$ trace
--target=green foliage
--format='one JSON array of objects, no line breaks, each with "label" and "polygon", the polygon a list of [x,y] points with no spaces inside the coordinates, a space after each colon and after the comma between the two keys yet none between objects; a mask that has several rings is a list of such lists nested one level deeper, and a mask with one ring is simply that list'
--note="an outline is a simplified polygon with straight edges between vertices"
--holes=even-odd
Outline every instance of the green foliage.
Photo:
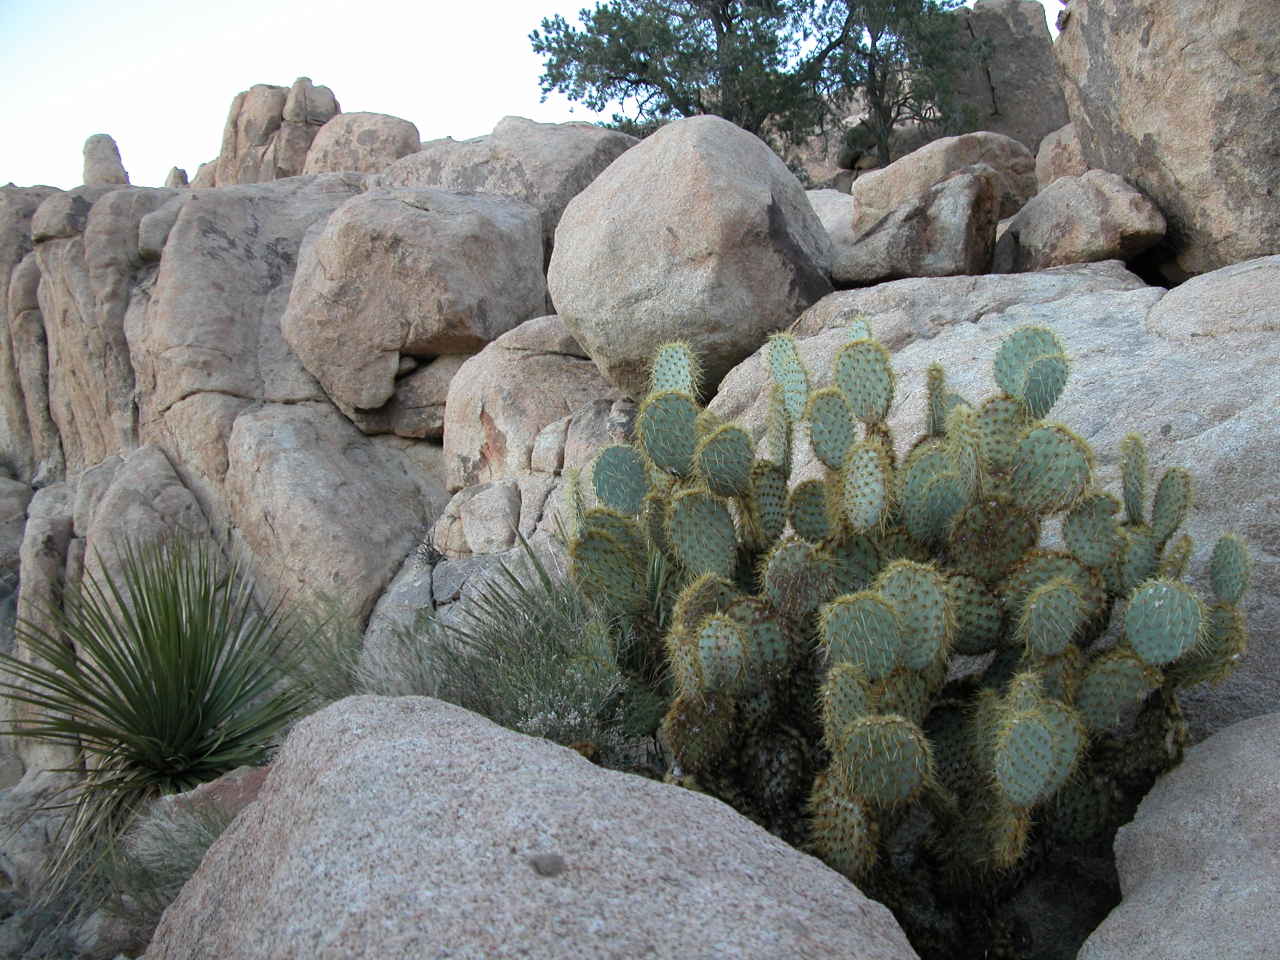
[{"label": "green foliage", "polygon": [[[973,406],[949,390],[941,368],[931,369],[924,433],[897,466],[887,423],[896,385],[888,353],[861,322],[833,360],[832,387],[816,389],[790,337],[775,337],[766,349],[774,382],[766,431],[794,437],[794,464],[773,457],[752,463],[748,491],[718,498],[688,474],[651,484],[645,499],[666,504],[665,541],[650,536],[645,547],[670,561],[668,627],[650,623],[679,691],[660,727],[675,781],[715,794],[785,838],[805,844],[894,907],[910,928],[921,889],[934,901],[991,909],[978,893],[1065,837],[1103,836],[1180,753],[1186,734],[1175,694],[1180,687],[1229,674],[1247,644],[1238,604],[1248,582],[1248,553],[1238,536],[1220,540],[1210,569],[1217,603],[1209,608],[1178,579],[1190,555],[1189,538],[1175,536],[1190,506],[1190,475],[1176,467],[1165,473],[1147,519],[1145,456],[1134,437],[1123,444],[1124,501],[1093,486],[1093,450],[1067,427],[1043,421],[1067,383],[1066,353],[1052,332],[1031,326],[1014,332],[997,354],[994,373],[1004,391]],[[651,462],[668,437],[655,429],[637,429],[637,451]],[[1040,547],[1042,521],[1059,516],[1067,551]],[[1111,799],[1093,805],[1079,793],[1079,781],[1102,785]],[[599,582],[591,562],[580,561],[573,573],[585,586]],[[906,842],[918,848],[910,859],[889,853]],[[590,528],[572,546],[576,557],[594,534]],[[958,660],[986,654],[985,668]]]},{"label": "green foliage", "polygon": [[16,632],[32,658],[0,657],[8,676],[0,686],[22,709],[7,732],[77,749],[84,762],[64,771],[85,776],[73,786],[63,852],[52,867],[51,889],[56,891],[106,842],[126,828],[139,808],[155,796],[188,790],[240,766],[261,764],[271,743],[308,703],[305,692],[282,687],[283,667],[295,656],[297,633],[280,604],[260,611],[244,569],[207,544],[176,540],[146,547],[126,543],[118,572],[87,573],[79,589],[66,596],[61,610],[47,611],[49,627],[22,621]]},{"label": "green foliage", "polygon": [[834,105],[855,90],[861,91],[871,111],[861,127],[885,164],[889,161],[889,138],[895,126],[909,120],[942,132],[956,113],[950,97],[951,77],[972,58],[957,41],[955,21],[944,12],[958,5],[950,0],[880,0],[758,3],[735,0],[713,4],[685,1],[611,0],[581,11],[577,25],[558,15],[543,20],[529,36],[534,52],[544,58],[540,85],[544,96],[554,91],[599,112],[616,102],[633,115],[613,114],[614,127],[645,136],[663,122],[680,117],[714,113],[761,137],[776,133],[791,139],[808,135],[836,116]]}]

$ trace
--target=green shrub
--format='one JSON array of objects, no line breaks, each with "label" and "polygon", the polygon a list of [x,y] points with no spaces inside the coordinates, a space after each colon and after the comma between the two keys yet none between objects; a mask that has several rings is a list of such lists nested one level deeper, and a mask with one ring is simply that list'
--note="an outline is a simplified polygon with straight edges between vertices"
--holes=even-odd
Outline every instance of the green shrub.
[{"label": "green shrub", "polygon": [[[1091,448],[1066,427],[1045,420],[1069,377],[1066,353],[1053,331],[1035,326],[1016,330],[1002,343],[993,368],[1000,392],[978,404],[951,392],[940,366],[930,368],[924,432],[899,463],[887,421],[896,389],[889,354],[859,319],[834,357],[831,387],[815,391],[791,336],[776,335],[765,352],[773,382],[761,458],[747,433],[699,408],[697,361],[681,343],[659,348],[650,393],[638,409],[634,445],[607,446],[568,493],[573,578],[589,596],[627,611],[652,658],[664,658],[674,687],[660,733],[672,759],[668,779],[714,794],[782,837],[812,850],[893,908],[923,954],[952,956],[958,930],[946,915],[993,910],[1048,849],[1110,836],[1158,774],[1179,761],[1186,734],[1176,690],[1230,673],[1246,645],[1239,602],[1248,582],[1248,551],[1233,534],[1218,541],[1211,569],[1215,602],[1208,606],[1180,582],[1192,550],[1189,538],[1176,536],[1193,499],[1188,471],[1170,468],[1151,494],[1142,442],[1132,435],[1122,445],[1123,501],[1095,487]],[[1060,518],[1065,550],[1039,545],[1049,518]],[[654,555],[665,557],[669,574],[656,603],[650,571]]]},{"label": "green shrub", "polygon": [[71,789],[62,850],[51,869],[50,892],[58,892],[89,860],[104,856],[141,806],[156,796],[188,790],[240,766],[261,764],[270,743],[306,704],[302,694],[281,686],[281,667],[295,655],[296,635],[280,605],[260,611],[241,564],[227,564],[214,546],[177,539],[146,547],[126,543],[118,573],[88,574],[78,590],[65,595],[62,609],[49,612],[51,627],[20,621],[16,635],[33,657],[0,656],[6,675],[0,685],[9,698],[25,708],[6,733],[75,748],[83,761],[64,771],[83,775]]}]

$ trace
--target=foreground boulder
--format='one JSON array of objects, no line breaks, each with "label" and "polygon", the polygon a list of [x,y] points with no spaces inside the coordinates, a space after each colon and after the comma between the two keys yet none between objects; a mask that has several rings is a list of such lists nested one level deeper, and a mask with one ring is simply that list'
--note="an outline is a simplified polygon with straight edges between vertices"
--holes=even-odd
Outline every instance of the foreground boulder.
[{"label": "foreground boulder", "polygon": [[424,697],[347,699],[303,721],[286,742],[258,796],[216,843],[161,922],[146,956],[150,960],[342,957],[633,957],[648,956],[902,960],[916,956],[887,909],[865,898],[844,878],[745,820],[717,800],[689,791],[595,767],[573,751],[508,731],[460,708]]},{"label": "foreground boulder", "polygon": [[1275,29],[1275,6],[1247,0],[1227,0],[1211,4],[1166,0],[1091,0],[1070,5],[1055,50],[1069,111],[1087,165],[1120,175],[1152,199],[1169,219],[1170,275],[1175,280],[1280,250],[1280,99],[1274,66],[1280,62],[1280,30]]},{"label": "foreground boulder", "polygon": [[1235,724],[1189,750],[1182,764],[1160,780],[1143,800],[1133,821],[1120,829],[1115,840],[1116,863],[1124,899],[1082,946],[1078,960],[1198,960],[1205,957],[1231,957],[1237,960],[1264,960],[1275,956],[1280,937],[1280,918],[1274,908],[1280,893],[1280,714],[1272,714]]},{"label": "foreground boulder", "polygon": [[705,385],[713,388],[725,372],[762,342],[769,332],[787,326],[801,311],[830,291],[831,242],[794,176],[764,142],[719,117],[701,116],[672,122],[615,160],[592,184],[569,203],[560,222],[548,274],[551,297],[564,324],[611,382],[633,398],[645,394],[652,351],[665,340],[686,339],[703,360]]}]

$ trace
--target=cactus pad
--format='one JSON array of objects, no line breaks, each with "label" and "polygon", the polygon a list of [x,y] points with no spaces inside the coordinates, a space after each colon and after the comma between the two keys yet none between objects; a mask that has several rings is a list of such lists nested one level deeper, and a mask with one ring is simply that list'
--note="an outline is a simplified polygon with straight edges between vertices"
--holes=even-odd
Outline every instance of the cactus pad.
[{"label": "cactus pad", "polygon": [[825,775],[820,775],[815,784],[809,805],[814,846],[823,860],[848,878],[857,880],[870,872],[876,863],[879,831],[877,824],[864,801],[843,791],[834,790]]},{"label": "cactus pad", "polygon": [[752,469],[750,495],[748,501],[748,512],[761,547],[766,547],[777,541],[783,534],[787,520],[787,474],[772,461],[758,461]]},{"label": "cactus pad", "polygon": [[843,661],[832,664],[820,691],[821,713],[825,740],[829,749],[839,742],[841,734],[853,722],[870,713],[871,700],[868,685],[863,671],[853,663]]},{"label": "cactus pad", "polygon": [[1033,654],[1052,656],[1061,654],[1081,630],[1087,618],[1084,599],[1071,578],[1059,576],[1039,585],[1030,591],[1022,605],[1021,614],[1016,626],[1016,638]]},{"label": "cactus pad", "polygon": [[1050,424],[1031,428],[1018,440],[1010,480],[1010,489],[1015,502],[1026,511],[1039,514],[1053,513],[1070,507],[1089,484],[1091,473],[1091,453],[1086,443],[1064,426]]},{"label": "cactus pad", "polygon": [[839,348],[833,361],[833,381],[844,394],[855,417],[863,422],[872,423],[883,421],[887,417],[894,393],[894,376],[887,349],[876,340],[853,340]]},{"label": "cactus pad", "polygon": [[636,432],[646,454],[658,470],[681,477],[691,475],[697,432],[698,407],[690,395],[681,392],[669,391],[650,395],[641,405],[637,413]]},{"label": "cactus pad", "polygon": [[1027,425],[1026,412],[1019,402],[1010,397],[1001,395],[989,398],[981,404],[974,424],[978,434],[980,456],[989,470],[997,472],[1007,472],[1013,465],[1018,440]]},{"label": "cactus pad", "polygon": [[767,359],[773,382],[780,388],[784,405],[792,424],[803,418],[809,391],[808,377],[798,352],[795,339],[787,333],[777,333],[769,338],[766,348]]},{"label": "cactus pad", "polygon": [[822,608],[820,622],[822,643],[831,664],[850,663],[858,666],[867,680],[876,680],[888,674],[900,662],[904,640],[902,623],[894,606],[877,592],[864,591],[838,598]]},{"label": "cactus pad", "polygon": [[749,657],[747,632],[744,627],[732,618],[723,614],[711,614],[700,623],[695,634],[702,689],[705,693],[739,693],[752,678],[746,668]]},{"label": "cactus pad", "polygon": [[644,498],[648,490],[648,481],[644,463],[639,453],[630,445],[610,445],[602,449],[595,458],[592,469],[592,482],[599,502],[627,516],[635,516],[640,512]]},{"label": "cactus pad", "polygon": [[671,500],[667,528],[667,536],[682,564],[692,574],[713,573],[727,579],[732,577],[736,565],[737,543],[733,520],[725,502],[703,489],[696,489],[681,491]]},{"label": "cactus pad", "polygon": [[1119,501],[1108,493],[1092,490],[1083,494],[1063,520],[1063,538],[1070,552],[1085,565],[1098,568],[1104,567],[1113,561],[1119,553],[1121,546],[1120,536],[1113,516],[1120,507]]},{"label": "cactus pad", "polygon": [[1210,578],[1214,594],[1221,603],[1233,605],[1238,604],[1248,584],[1251,561],[1248,550],[1243,540],[1236,534],[1227,534],[1220,538],[1215,545],[1210,562]]},{"label": "cactus pad", "polygon": [[893,807],[913,799],[932,777],[932,758],[928,740],[917,725],[904,717],[895,715],[867,715],[847,726],[833,754],[832,773],[836,781],[855,795],[878,807]]},{"label": "cactus pad", "polygon": [[838,517],[829,501],[826,481],[818,479],[804,480],[792,489],[788,499],[788,514],[795,534],[813,543],[819,543],[833,536],[838,531]]},{"label": "cactus pad", "polygon": [[1122,440],[1120,446],[1120,461],[1123,497],[1127,521],[1130,525],[1145,525],[1145,512],[1144,508],[1148,478],[1148,464],[1145,446],[1141,437],[1136,434],[1128,434]]},{"label": "cactus pad", "polygon": [[1100,655],[1086,669],[1075,698],[1075,705],[1088,730],[1097,732],[1110,729],[1118,723],[1127,707],[1131,706],[1160,684],[1162,678],[1158,672],[1145,664],[1132,651],[1116,649]]},{"label": "cactus pad", "polygon": [[701,437],[695,448],[694,461],[698,475],[705,480],[711,492],[722,497],[745,495],[750,488],[753,459],[753,445],[749,435],[738,426],[721,426]]},{"label": "cactus pad", "polygon": [[944,658],[949,650],[954,626],[954,614],[950,608],[946,580],[930,566],[905,560],[896,560],[883,570],[876,580],[876,588],[895,608],[901,620],[905,642],[900,659],[902,665],[921,671],[938,659]]},{"label": "cactus pad", "polygon": [[882,525],[890,510],[892,481],[889,457],[881,443],[863,441],[853,446],[841,474],[844,516],[853,532],[864,533],[877,529]]},{"label": "cactus pad", "polygon": [[1003,632],[1003,617],[1001,607],[996,597],[978,580],[964,575],[948,577],[947,586],[950,602],[955,615],[955,631],[952,648],[957,654],[975,656],[987,653],[994,649]]},{"label": "cactus pad", "polygon": [[1152,580],[1138,587],[1130,598],[1124,621],[1126,639],[1135,652],[1149,665],[1162,666],[1175,660],[1196,645],[1204,628],[1205,617],[1202,603],[1195,593],[1178,581]]},{"label": "cactus pad", "polygon": [[1040,521],[1036,516],[1021,510],[1008,501],[994,499],[974,502],[958,514],[952,526],[949,541],[952,570],[970,576],[993,587],[1007,576],[1039,539]]},{"label": "cactus pad", "polygon": [[829,387],[816,391],[810,395],[805,413],[806,419],[810,422],[811,440],[815,454],[827,467],[838,470],[843,466],[849,450],[856,440],[856,423],[844,394],[837,388]]},{"label": "cactus pad", "polygon": [[1193,496],[1191,475],[1185,468],[1175,467],[1166,471],[1161,478],[1153,498],[1151,529],[1157,541],[1162,544],[1168,541],[1184,521],[1192,503]]},{"label": "cactus pad", "polygon": [[701,367],[697,356],[686,342],[677,341],[663,344],[657,348],[651,370],[650,383],[650,393],[657,393],[667,391],[678,391],[695,398],[700,395]]},{"label": "cactus pad", "polygon": [[1047,414],[1060,395],[1068,377],[1068,364],[1062,344],[1050,329],[1042,327],[1024,327],[1016,330],[1002,342],[994,362],[995,381],[1007,395],[1022,403],[1032,419],[1039,419]]}]

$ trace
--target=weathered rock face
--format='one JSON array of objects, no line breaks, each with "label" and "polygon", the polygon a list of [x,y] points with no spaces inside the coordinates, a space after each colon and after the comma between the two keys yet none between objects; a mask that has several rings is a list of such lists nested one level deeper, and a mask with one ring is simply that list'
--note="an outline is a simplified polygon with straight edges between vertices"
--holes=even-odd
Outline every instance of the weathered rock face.
[{"label": "weathered rock face", "polygon": [[839,285],[870,284],[908,277],[931,277],[985,274],[991,265],[999,208],[996,172],[983,163],[954,172],[922,194],[896,208],[854,239],[853,244],[842,247],[833,262],[832,278]]},{"label": "weathered rock face", "polygon": [[[1119,490],[1118,446],[1126,433],[1137,432],[1145,439],[1154,474],[1176,464],[1190,470],[1198,495],[1185,529],[1195,543],[1190,580],[1203,595],[1209,594],[1206,572],[1209,554],[1219,535],[1233,530],[1246,538],[1255,559],[1252,586],[1243,603],[1251,632],[1250,651],[1233,675],[1218,688],[1195,687],[1180,696],[1195,734],[1201,737],[1238,720],[1275,710],[1280,703],[1280,529],[1279,433],[1275,429],[1275,398],[1280,395],[1280,350],[1275,320],[1280,304],[1280,287],[1275,282],[1280,256],[1205,275],[1170,292],[1144,286],[1133,276],[1107,279],[1115,265],[1097,264],[1027,275],[900,281],[864,291],[834,294],[797,324],[797,335],[816,332],[798,345],[817,386],[828,385],[832,357],[847,335],[841,328],[853,311],[862,313],[893,352],[899,402],[889,419],[904,454],[924,422],[925,376],[929,363],[942,362],[950,388],[971,399],[992,393],[991,361],[1002,338],[1017,325],[1032,323],[1055,328],[1073,358],[1070,379],[1051,415],[1087,439],[1098,457],[1097,478],[1104,489]],[[710,408],[725,418],[737,418],[757,436],[762,435],[767,398],[765,373],[759,352],[728,376]]]},{"label": "weathered rock face", "polygon": [[852,184],[851,193],[857,203],[854,231],[861,235],[892,211],[905,203],[914,202],[932,187],[957,170],[977,164],[984,164],[996,171],[999,202],[999,218],[1011,217],[1037,190],[1034,168],[1034,154],[1019,142],[1000,134],[982,132],[938,139],[881,169],[861,176]]},{"label": "weathered rock face", "polygon": [[732,364],[830,290],[831,243],[794,177],[765,143],[718,117],[706,116],[674,121],[621,156],[565,208],[547,276],[552,299],[566,326],[610,381],[631,396],[643,395],[653,348],[666,340],[687,339],[703,359],[706,385],[712,388]]},{"label": "weathered rock face", "polygon": [[[49,413],[58,430],[67,469],[77,472],[131,445],[135,436],[134,375],[124,328],[132,284],[141,263],[137,237],[140,220],[174,195],[172,190],[130,187],[111,190],[94,201],[83,219],[83,234],[49,236],[46,231],[35,252],[40,274],[38,302],[47,344]],[[47,206],[63,204],[64,194],[49,199],[37,214],[38,224]]]},{"label": "weathered rock face", "polygon": [[1207,5],[1165,0],[1092,0],[1071,5],[1055,49],[1070,115],[1087,165],[1120,175],[1154,201],[1169,221],[1169,245],[1175,280],[1274,252],[1280,247],[1280,105],[1275,68],[1280,59],[1280,32],[1274,28],[1274,8],[1244,0]]},{"label": "weathered rock face", "polygon": [[970,9],[961,8],[956,12],[961,43],[967,46],[984,41],[989,52],[982,65],[956,79],[956,93],[961,103],[976,110],[976,129],[1003,134],[1023,143],[1034,155],[1044,137],[1067,122],[1066,104],[1057,79],[1052,38],[1047,25],[1045,7],[1034,0],[977,0]]},{"label": "weathered rock face", "polygon": [[376,180],[383,187],[435,187],[451,191],[495,193],[521,200],[540,211],[545,259],[549,262],[556,227],[569,201],[591,183],[613,160],[639,141],[633,137],[585,123],[546,124],[511,116],[501,119],[491,134],[466,141],[434,140],[421,144],[421,149],[393,163]]},{"label": "weathered rock face", "polygon": [[261,83],[233,98],[224,132],[219,158],[199,168],[193,186],[226,186],[264,182],[302,174],[309,148],[319,129],[341,110],[330,88],[313,85],[309,78],[301,77],[289,88]]},{"label": "weathered rock face", "polygon": [[4,321],[0,336],[0,448],[8,452],[10,469],[21,479],[29,480],[33,477],[35,456],[31,436],[33,429],[27,420],[26,403],[19,376],[19,351],[24,348],[14,346],[11,311],[16,303],[20,313],[39,308],[33,299],[40,275],[34,262],[21,272],[16,289],[10,278],[32,249],[33,218],[37,210],[49,196],[61,192],[51,187],[22,188],[9,185],[0,187],[0,290],[5,296],[0,305],[0,318]]},{"label": "weathered rock face", "polygon": [[164,186],[170,188],[176,188],[185,187],[189,185],[186,169],[175,167],[171,168],[165,179]]},{"label": "weathered rock face", "polygon": [[1067,124],[1043,138],[1036,156],[1036,177],[1041,190],[1060,177],[1081,177],[1088,169],[1073,124]]},{"label": "weathered rock face", "polygon": [[[453,491],[465,486],[537,471],[551,473],[563,468],[563,447],[572,418],[585,405],[601,400],[611,403],[622,398],[617,388],[604,379],[558,317],[550,316],[528,321],[498,339],[465,363],[452,381],[447,402],[444,441],[448,488]],[[564,430],[559,437],[559,450],[539,449],[540,463],[533,464],[535,449],[545,427],[563,421]],[[547,436],[544,448],[553,441]]]},{"label": "weathered rock face", "polygon": [[[595,767],[571,750],[509,732],[457,707],[424,698],[360,698],[345,700],[305,720],[288,739],[258,796],[214,846],[161,923],[146,957],[231,960],[290,955],[408,958],[430,954],[628,957],[643,955],[858,958],[881,960],[916,957],[890,913],[819,862],[794,850],[707,796]],[[353,829],[352,824],[377,824],[377,830]]]},{"label": "weathered rock face", "polygon": [[1280,716],[1274,713],[1235,724],[1189,750],[1182,764],[1159,781],[1142,802],[1133,821],[1119,829],[1115,842],[1116,862],[1124,899],[1086,942],[1078,955],[1079,960],[1188,960],[1211,956],[1261,960],[1275,955],[1280,928],[1274,906],[1280,890]]},{"label": "weathered rock face", "polygon": [[310,145],[302,172],[307,174],[337,172],[378,173],[400,158],[419,150],[421,143],[416,125],[400,118],[376,113],[358,112],[335,116],[321,128]]},{"label": "weathered rock face", "polygon": [[537,211],[520,201],[488,194],[461,195],[438,190],[375,190],[345,202],[303,246],[297,278],[282,325],[285,339],[339,407],[352,413],[379,409],[396,394],[402,355],[419,358],[472,352],[543,310],[547,293],[542,271],[541,231]]},{"label": "weathered rock face", "polygon": [[113,138],[107,134],[95,134],[86,139],[83,149],[84,160],[83,173],[83,184],[89,186],[114,185],[127,185],[131,182],[122,162],[118,147]]},{"label": "weathered rock face", "polygon": [[832,242],[833,254],[833,265],[838,262],[843,251],[853,244],[856,238],[853,228],[853,222],[855,214],[855,202],[847,191],[830,188],[806,190],[806,196]]},{"label": "weathered rock face", "polygon": [[26,519],[27,507],[34,493],[31,487],[20,481],[0,477],[0,581],[10,586],[17,583],[20,558],[20,551]]},{"label": "weathered rock face", "polygon": [[1116,175],[1095,169],[1079,177],[1060,177],[1030,200],[1011,220],[996,248],[992,271],[1006,273],[1043,269],[1067,264],[1114,259],[1129,260],[1153,246],[1165,235],[1165,219],[1151,201]]}]

